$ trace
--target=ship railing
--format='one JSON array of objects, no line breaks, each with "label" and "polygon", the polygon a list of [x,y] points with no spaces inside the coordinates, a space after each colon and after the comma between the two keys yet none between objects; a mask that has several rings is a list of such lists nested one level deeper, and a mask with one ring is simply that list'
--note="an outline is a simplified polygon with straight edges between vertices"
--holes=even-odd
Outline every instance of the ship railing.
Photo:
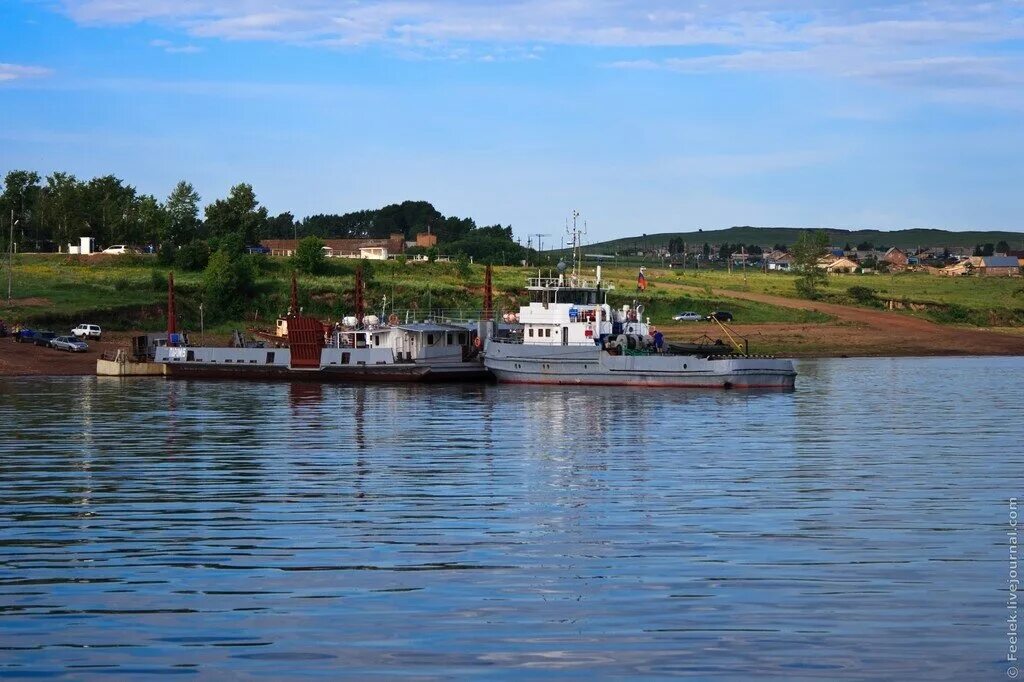
[{"label": "ship railing", "polygon": [[[453,324],[475,323],[485,318],[483,309],[465,308],[432,308],[430,309],[397,309],[391,310],[385,315],[381,317],[382,322],[397,319],[397,324],[408,324],[418,322],[427,322]],[[500,319],[501,313],[497,310],[492,313],[492,319]]]},{"label": "ship railing", "polygon": [[595,288],[596,282],[586,279],[573,277],[572,275],[567,275],[561,278],[542,277],[532,278],[528,278],[528,288],[540,288],[544,289],[557,288],[579,288],[590,289]]}]

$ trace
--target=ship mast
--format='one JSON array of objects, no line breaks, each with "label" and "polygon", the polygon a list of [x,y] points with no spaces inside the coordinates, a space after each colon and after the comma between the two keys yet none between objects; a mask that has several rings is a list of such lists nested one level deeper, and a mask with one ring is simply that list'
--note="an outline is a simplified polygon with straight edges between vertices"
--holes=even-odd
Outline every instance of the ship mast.
[{"label": "ship mast", "polygon": [[581,229],[578,224],[578,219],[580,215],[578,211],[572,210],[572,224],[571,229],[567,223],[566,230],[572,240],[572,280],[578,282],[582,273],[582,237],[586,234],[587,230],[585,220]]}]

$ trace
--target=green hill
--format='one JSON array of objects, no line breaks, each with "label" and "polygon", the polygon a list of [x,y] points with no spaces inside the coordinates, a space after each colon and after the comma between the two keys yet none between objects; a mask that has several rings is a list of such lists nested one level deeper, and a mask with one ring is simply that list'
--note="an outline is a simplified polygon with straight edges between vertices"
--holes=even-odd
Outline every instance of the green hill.
[{"label": "green hill", "polygon": [[[914,229],[890,231],[874,230],[846,230],[825,228],[833,245],[842,246],[848,243],[854,246],[863,242],[869,242],[877,246],[908,248],[925,247],[972,247],[978,244],[1008,242],[1012,248],[1024,248],[1024,232],[996,231],[972,231],[958,232],[935,229]],[[584,250],[588,253],[612,253],[631,250],[644,250],[668,246],[670,239],[681,239],[692,245],[731,243],[753,244],[770,247],[776,244],[792,245],[803,228],[738,226],[726,229],[652,234],[630,237],[585,245]]]}]

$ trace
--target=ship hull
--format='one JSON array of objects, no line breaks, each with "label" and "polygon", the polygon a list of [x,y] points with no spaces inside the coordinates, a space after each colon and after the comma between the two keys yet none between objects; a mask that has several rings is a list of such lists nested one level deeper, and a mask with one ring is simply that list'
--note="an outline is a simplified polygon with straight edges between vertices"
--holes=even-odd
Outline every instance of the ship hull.
[{"label": "ship hull", "polygon": [[794,388],[796,374],[791,361],[766,357],[746,356],[729,356],[711,357],[696,355],[612,355],[595,346],[554,346],[504,343],[489,343],[485,355],[485,365],[495,376],[499,382],[564,385],[636,386],[647,387],[764,389],[789,390]]},{"label": "ship hull", "polygon": [[244,366],[230,367],[199,364],[166,364],[165,376],[171,378],[221,379],[230,380],[283,381],[350,382],[444,382],[491,380],[492,376],[483,366],[476,367],[456,368],[393,365],[375,367],[371,366],[344,368],[294,369],[286,367],[248,367]]},{"label": "ship hull", "polygon": [[449,361],[392,362],[390,349],[350,349],[328,348],[322,350],[319,367],[292,367],[294,359],[289,349],[189,347],[185,348],[157,348],[155,363],[163,366],[165,376],[172,378],[190,378],[269,381],[375,382],[438,382],[475,381],[492,378],[486,368],[478,361],[453,362]]}]

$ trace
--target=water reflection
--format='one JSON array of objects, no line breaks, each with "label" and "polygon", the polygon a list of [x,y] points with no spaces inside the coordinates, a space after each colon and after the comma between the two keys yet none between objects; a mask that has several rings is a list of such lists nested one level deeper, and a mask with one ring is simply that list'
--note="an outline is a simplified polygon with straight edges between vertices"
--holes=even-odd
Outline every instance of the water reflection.
[{"label": "water reflection", "polygon": [[7,426],[0,459],[0,675],[200,673],[205,676],[488,674],[826,678],[842,676],[974,678],[1000,671],[1003,567],[1005,498],[1022,490],[1019,413],[1021,359],[804,361],[795,394],[512,386],[344,386],[67,379],[0,380],[0,414]]}]

